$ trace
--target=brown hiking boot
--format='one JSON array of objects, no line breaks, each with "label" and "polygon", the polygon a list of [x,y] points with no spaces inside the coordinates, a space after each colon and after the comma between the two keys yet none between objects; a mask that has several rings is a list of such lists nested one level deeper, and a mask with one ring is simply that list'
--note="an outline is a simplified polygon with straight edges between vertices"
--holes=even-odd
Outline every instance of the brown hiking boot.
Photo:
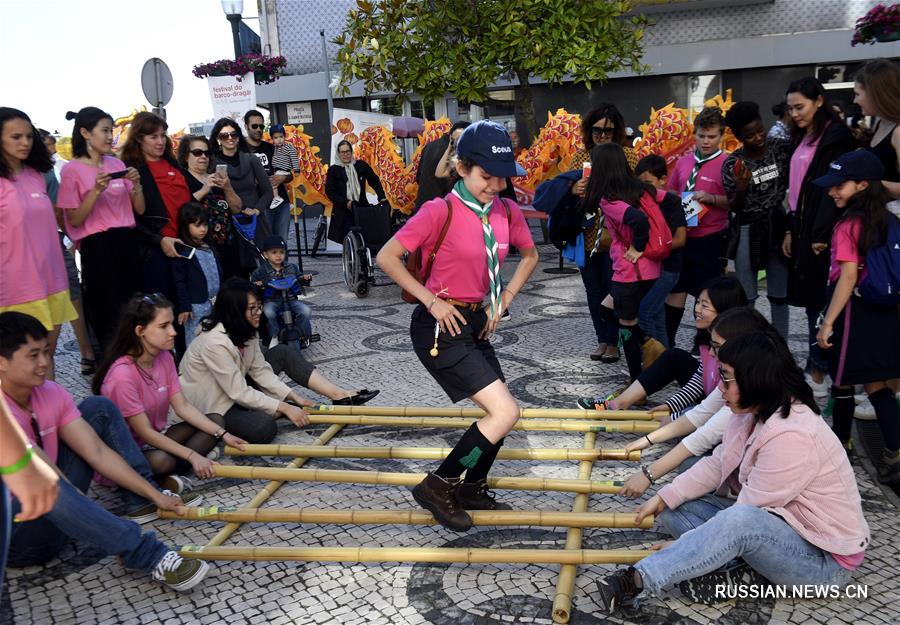
[{"label": "brown hiking boot", "polygon": [[462,482],[455,490],[456,501],[464,510],[512,510],[513,508],[506,504],[497,502],[491,491],[487,488],[485,479],[477,482]]},{"label": "brown hiking boot", "polygon": [[428,473],[425,479],[412,489],[413,498],[421,506],[432,513],[436,521],[446,528],[459,532],[468,531],[472,525],[472,520],[468,513],[457,504],[455,492],[460,484],[460,478],[446,480],[432,473]]},{"label": "brown hiking boot", "polygon": [[649,337],[643,344],[641,347],[642,355],[642,371],[646,371],[666,350],[665,346],[655,338]]}]

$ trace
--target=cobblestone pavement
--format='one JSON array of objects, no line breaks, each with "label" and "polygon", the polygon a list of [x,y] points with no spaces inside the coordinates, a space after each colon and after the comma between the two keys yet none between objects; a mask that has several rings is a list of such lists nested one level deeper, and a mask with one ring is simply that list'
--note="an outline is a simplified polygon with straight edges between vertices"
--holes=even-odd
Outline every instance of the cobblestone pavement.
[{"label": "cobblestone pavement", "polygon": [[[558,565],[328,564],[290,562],[215,562],[207,580],[190,594],[180,595],[124,569],[114,560],[86,547],[69,545],[47,566],[8,570],[0,604],[0,623],[35,624],[269,623],[273,625],[327,623],[376,625],[550,623]],[[494,341],[513,395],[526,407],[571,407],[578,395],[612,391],[625,381],[624,362],[608,365],[591,362],[586,356],[596,348],[579,276],[548,275],[543,270],[556,265],[555,249],[542,245],[540,266],[516,302]],[[342,285],[339,258],[305,259],[306,268],[320,272],[314,279],[313,324],[323,339],[305,352],[327,377],[348,388],[381,388],[374,405],[448,405],[448,400],[411,353],[407,330],[411,307],[402,303],[396,285],[374,287],[367,299],[358,299]],[[858,463],[855,468],[873,543],[852,582],[867,587],[868,597],[812,600],[738,599],[713,607],[690,604],[676,592],[663,599],[649,599],[633,623],[900,623],[897,536],[900,518],[889,496]],[[316,546],[526,547],[563,548],[566,528],[477,528],[459,535],[437,527],[274,524],[246,524],[225,544]],[[285,484],[265,506],[334,509],[416,507],[407,488],[294,482]],[[382,446],[453,446],[461,430],[346,427],[331,444]],[[571,624],[623,622],[605,615],[595,599],[596,581],[611,570],[610,566],[580,567],[575,588]],[[591,529],[584,531],[584,548],[644,548],[665,537],[655,530]],[[215,479],[199,484],[208,505],[243,506],[261,487],[262,481]],[[220,529],[222,523],[157,521],[147,526],[173,545],[204,544]],[[577,463],[499,461],[494,476],[577,477]],[[573,494],[501,490],[501,499],[522,510],[571,510]],[[86,380],[79,375],[77,348],[67,328],[57,358],[60,381],[81,399],[89,392]],[[393,460],[312,460],[307,467],[417,472],[437,463]],[[581,434],[513,432],[507,439],[507,447],[583,447]],[[590,511],[631,511],[638,502],[610,495],[592,495]],[[325,429],[321,426],[299,430],[282,421],[278,442],[307,444]],[[636,469],[635,463],[596,462],[592,479],[621,479]],[[792,347],[805,353],[805,325],[799,315],[792,320]],[[286,458],[225,459],[226,463],[284,466]],[[606,447],[623,446],[632,436],[600,433],[597,444]],[[100,486],[91,493],[114,511],[121,511],[116,497]],[[692,335],[687,316],[678,340],[686,345]],[[652,460],[668,449],[663,447],[645,455]]]}]

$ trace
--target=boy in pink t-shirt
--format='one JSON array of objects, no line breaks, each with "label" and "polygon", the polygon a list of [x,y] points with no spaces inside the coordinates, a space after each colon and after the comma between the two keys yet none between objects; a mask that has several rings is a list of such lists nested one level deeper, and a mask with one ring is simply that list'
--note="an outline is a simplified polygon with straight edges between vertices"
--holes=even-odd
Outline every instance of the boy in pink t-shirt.
[{"label": "boy in pink t-shirt", "polygon": [[[11,566],[28,566],[42,564],[57,555],[68,537],[91,544],[107,555],[119,555],[126,567],[143,571],[177,590],[186,590],[202,580],[208,570],[208,564],[183,560],[151,534],[142,534],[137,523],[156,518],[156,508],[172,510],[184,504],[180,498],[161,492],[152,479],[149,468],[130,436],[117,409],[108,399],[89,396],[77,408],[72,398],[61,386],[46,380],[49,361],[46,329],[34,318],[19,312],[0,313],[0,384],[13,416],[31,443],[67,479],[59,481],[59,496],[53,508],[43,517],[13,525],[10,538],[9,559]],[[95,469],[120,486],[130,512],[124,519],[116,517],[85,496]],[[19,502],[13,500],[13,514],[20,508]]]},{"label": "boy in pink t-shirt", "polygon": [[687,294],[697,297],[705,284],[714,278],[723,275],[725,266],[723,261],[728,227],[728,214],[729,206],[722,178],[722,167],[728,155],[720,147],[725,127],[725,120],[718,106],[703,109],[694,120],[695,132],[695,151],[678,159],[668,181],[669,190],[682,196],[687,224],[687,240],[683,250],[682,269],[678,281],[667,298],[665,307],[667,335],[673,338],[683,316]]}]

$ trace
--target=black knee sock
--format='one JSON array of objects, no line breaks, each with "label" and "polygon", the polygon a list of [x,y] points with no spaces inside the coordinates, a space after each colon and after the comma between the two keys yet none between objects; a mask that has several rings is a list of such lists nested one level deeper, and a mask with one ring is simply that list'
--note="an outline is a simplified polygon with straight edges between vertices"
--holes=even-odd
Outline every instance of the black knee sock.
[{"label": "black knee sock", "polygon": [[439,467],[434,473],[441,478],[458,478],[465,470],[470,470],[477,465],[480,459],[491,451],[493,444],[485,438],[478,428],[477,423],[473,423]]},{"label": "black knee sock", "polygon": [[614,314],[613,310],[605,306],[601,305],[598,313],[602,321],[609,326],[615,327],[617,324]]},{"label": "black knee sock", "polygon": [[886,449],[895,452],[900,448],[900,408],[892,391],[887,387],[867,396],[875,409],[876,417],[884,439]]},{"label": "black knee sock", "polygon": [[670,349],[675,347],[675,338],[685,310],[683,307],[677,307],[666,304],[664,305],[665,313],[665,319],[666,331]]},{"label": "black knee sock", "polygon": [[831,386],[831,398],[833,402],[832,409],[832,429],[842,444],[847,443],[851,436],[852,420],[855,407],[853,387],[841,388]]},{"label": "black knee sock", "polygon": [[642,359],[641,346],[645,334],[639,325],[630,326],[626,326],[620,323],[620,343],[626,359],[631,380],[635,380],[640,374],[642,370]]},{"label": "black knee sock", "polygon": [[500,439],[500,441],[489,450],[485,452],[473,467],[467,470],[465,477],[465,482],[473,483],[487,478],[488,473],[494,462],[500,449],[503,444],[505,439]]}]

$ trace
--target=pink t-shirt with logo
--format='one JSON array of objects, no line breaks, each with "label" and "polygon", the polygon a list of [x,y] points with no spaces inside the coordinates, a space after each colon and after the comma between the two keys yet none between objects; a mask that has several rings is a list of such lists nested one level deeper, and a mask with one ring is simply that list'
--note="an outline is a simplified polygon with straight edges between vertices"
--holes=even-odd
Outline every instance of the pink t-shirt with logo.
[{"label": "pink t-shirt with logo", "polygon": [[[146,414],[154,430],[160,433],[166,429],[169,408],[172,397],[182,391],[172,353],[164,350],[157,355],[150,370],[141,369],[130,356],[123,356],[114,361],[105,377],[101,390],[102,394],[114,402],[128,422],[129,418],[142,413]],[[134,432],[129,421],[129,427],[136,442],[141,446],[146,443]]]},{"label": "pink t-shirt with logo", "polygon": [[98,172],[112,173],[126,170],[124,163],[115,157],[104,156],[99,170],[87,164],[72,160],[63,167],[57,200],[57,204],[63,211],[68,236],[76,243],[88,236],[115,228],[130,228],[135,226],[135,219],[131,202],[132,182],[124,178],[111,180],[108,186],[99,196],[92,210],[80,226],[72,226],[70,219],[70,211],[78,208],[81,203],[94,186]]},{"label": "pink t-shirt with logo", "polygon": [[[695,183],[694,190],[722,196],[726,195],[722,177],[722,168],[728,155],[723,151],[719,156],[703,164],[698,173]],[[701,215],[697,226],[687,228],[687,238],[695,238],[717,233],[728,227],[728,210],[717,206],[704,204],[706,211]],[[680,196],[684,191],[695,163],[693,152],[678,159],[668,180],[668,189]]]},{"label": "pink t-shirt with logo", "polygon": [[801,190],[804,178],[814,157],[819,144],[821,134],[816,140],[810,141],[808,136],[804,138],[794,151],[791,157],[789,171],[789,178],[788,201],[790,211],[796,211]]},{"label": "pink t-shirt with logo", "polygon": [[[476,303],[482,302],[489,290],[489,283],[486,253],[481,219],[455,196],[450,193],[447,197],[452,203],[452,221],[436,257],[426,287],[434,293],[440,293],[442,297]],[[413,251],[421,247],[424,265],[439,236],[448,215],[446,201],[442,198],[437,198],[422,205],[418,211],[394,237],[407,251]],[[501,265],[508,253],[510,243],[520,249],[532,248],[534,244],[526,221],[518,205],[511,200],[502,200],[495,199],[488,217],[499,247],[499,257]],[[509,222],[503,202],[510,206],[511,218]]]},{"label": "pink t-shirt with logo", "polygon": [[32,444],[37,445],[37,437],[32,423],[36,421],[40,434],[43,451],[51,462],[56,463],[59,449],[59,431],[67,425],[82,417],[71,395],[62,387],[51,381],[47,381],[33,389],[29,401],[30,412],[23,409],[7,395],[7,402],[14,417]]},{"label": "pink t-shirt with logo", "polygon": [[[833,232],[830,253],[829,283],[836,283],[841,276],[841,262],[853,262],[863,266],[865,260],[859,256],[859,241],[861,221],[857,218],[840,221],[835,227]],[[859,273],[857,282],[862,282],[867,272],[864,266]]]},{"label": "pink t-shirt with logo", "polygon": [[60,244],[53,205],[46,192],[46,183],[42,175],[26,165],[13,180],[0,177],[0,307],[42,300],[53,294],[68,290],[68,281]]}]

